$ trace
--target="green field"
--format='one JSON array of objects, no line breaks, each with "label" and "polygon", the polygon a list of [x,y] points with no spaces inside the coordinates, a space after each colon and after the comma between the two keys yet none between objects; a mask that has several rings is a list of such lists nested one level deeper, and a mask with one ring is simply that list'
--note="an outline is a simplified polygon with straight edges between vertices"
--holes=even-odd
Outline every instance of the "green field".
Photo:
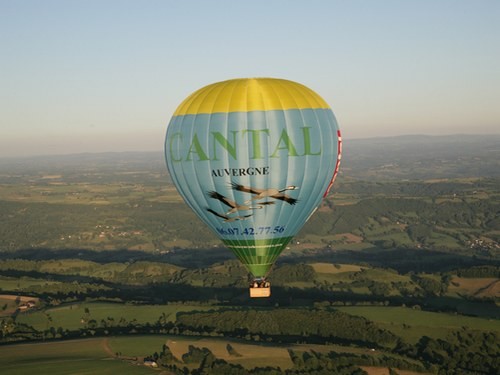
[{"label": "green field", "polygon": [[[293,364],[287,351],[287,347],[281,346],[262,344],[260,345],[231,341],[224,339],[191,338],[183,337],[171,337],[167,342],[167,344],[176,358],[180,359],[184,353],[188,352],[188,346],[193,345],[200,348],[207,347],[217,358],[221,358],[228,362],[241,365],[246,368],[250,369],[257,366],[262,367],[268,366],[273,367],[280,367],[283,369],[291,368]],[[235,357],[230,355],[226,348],[228,341],[240,356]]]},{"label": "green field", "polygon": [[[131,249],[151,252],[220,244],[211,231],[207,230],[184,204],[181,197],[163,174],[163,160],[156,160],[157,155],[143,156],[150,161],[138,168],[131,159],[120,160],[120,168],[115,170],[98,159],[90,165],[83,162],[84,173],[79,173],[71,166],[56,163],[49,174],[45,167],[37,170],[25,165],[26,171],[19,173],[17,164],[0,166],[0,209],[5,215],[5,220],[0,219],[0,245],[9,250],[44,247],[58,249],[70,247],[84,249]],[[489,209],[485,203],[498,204],[498,181],[494,179],[486,181],[477,179],[449,178],[409,182],[391,180],[382,182],[364,181],[339,176],[334,194],[327,198],[319,210],[296,236],[298,242],[290,245],[291,251],[330,246],[352,250],[360,250],[375,246],[390,247],[402,247],[425,246],[458,250],[464,248],[464,242],[483,237],[488,249],[496,249],[498,224],[493,225],[495,208]],[[193,223],[197,228],[196,232],[191,231]],[[414,231],[417,226],[425,232]],[[158,169],[151,169],[150,164],[156,165]]]},{"label": "green field", "polygon": [[38,279],[34,279],[26,277],[19,278],[15,278],[7,277],[0,276],[0,286],[2,290],[10,291],[14,291],[21,290],[33,287],[41,287],[51,285],[60,284],[60,282]]},{"label": "green field", "polygon": [[[52,308],[43,311],[38,311],[23,313],[18,315],[17,322],[27,324],[38,330],[45,330],[49,324],[69,330],[77,330],[85,327],[86,321],[94,320],[99,324],[101,320],[108,321],[112,321],[114,325],[119,325],[122,318],[127,323],[133,321],[135,324],[154,323],[165,313],[165,321],[175,321],[177,312],[181,311],[202,310],[214,309],[211,307],[184,305],[135,305],[108,303],[78,303]],[[87,308],[89,314],[85,313]]]},{"label": "green field", "polygon": [[[217,358],[249,368],[264,366],[301,369],[311,353],[369,356],[374,366],[365,365],[370,375],[388,375],[393,362],[377,361],[385,356],[396,360],[401,369],[415,370],[414,363],[442,372],[464,358],[471,373],[493,373],[499,348],[496,344],[500,330],[500,219],[500,184],[496,146],[469,163],[461,155],[430,157],[427,151],[424,159],[407,158],[406,149],[396,158],[376,151],[365,159],[365,168],[353,159],[319,208],[278,259],[269,277],[274,289],[270,298],[255,300],[248,297],[246,269],[185,204],[166,173],[162,154],[127,154],[66,157],[43,160],[0,161],[0,370],[0,374],[132,374],[161,373],[143,366],[142,357],[160,353],[166,343],[179,361],[191,345],[208,348]],[[374,145],[363,142],[352,155],[357,157]],[[327,327],[320,324],[330,315],[337,314]],[[289,348],[305,357],[290,357]],[[444,342],[455,347],[450,351],[441,346]],[[239,355],[228,352],[228,342]],[[34,307],[21,304],[35,299]],[[483,151],[478,142],[471,150]],[[190,371],[199,364],[189,363]],[[314,360],[306,366],[313,370]],[[288,329],[296,322],[296,331]]]},{"label": "green field", "polygon": [[[43,184],[35,185],[26,185],[21,188],[16,185],[0,185],[0,199],[22,202],[61,204],[107,205],[114,204],[122,204],[132,200],[143,200],[159,202],[183,202],[177,191],[172,186],[168,187],[147,186],[123,183],[107,184],[71,183],[61,182],[64,176],[60,175],[42,177]],[[144,176],[148,178],[152,178],[148,172],[143,172]]]},{"label": "green field", "polygon": [[106,349],[106,339],[98,338],[57,342],[5,345],[0,348],[0,371],[3,375],[36,374],[68,375],[66,374],[92,375],[96,374],[111,375],[119,374],[129,375],[153,374],[152,370],[143,366],[138,366],[129,362],[115,359]]},{"label": "green field", "polygon": [[478,330],[500,332],[500,320],[488,319],[424,311],[405,307],[352,306],[336,308],[351,315],[361,316],[378,323],[384,328],[403,338],[410,343],[415,343],[423,336],[428,336],[434,338],[446,339],[446,336],[453,331],[459,330],[463,327],[467,327],[474,330]]},{"label": "green field", "polygon": [[[232,363],[239,364],[247,368],[252,368],[256,366],[279,366],[283,369],[293,367],[286,348],[266,345],[260,345],[231,342],[231,344],[241,356],[235,357],[228,354],[226,346],[229,341],[222,339],[192,338],[159,335],[141,336],[130,336],[76,340],[30,344],[4,345],[0,351],[0,365],[2,374],[26,374],[30,372],[48,374],[111,374],[115,371],[121,374],[144,374],[151,373],[151,369],[136,365],[141,363],[143,358],[156,352],[160,352],[164,344],[168,345],[176,357],[181,360],[183,354],[187,353],[189,344],[200,348],[207,347],[217,357]],[[308,350],[308,346],[301,346],[301,350]],[[327,350],[328,346],[322,349]]]},{"label": "green field", "polygon": [[[182,362],[182,355],[188,352],[189,345],[201,348],[208,348],[216,357],[233,364],[238,364],[248,369],[258,367],[279,367],[283,370],[294,367],[287,349],[302,352],[314,351],[324,353],[330,352],[363,354],[373,356],[380,356],[384,353],[372,352],[360,348],[344,347],[336,345],[291,345],[286,346],[262,344],[253,344],[232,340],[213,338],[182,337],[165,335],[139,335],[133,336],[109,337],[38,343],[3,345],[0,351],[0,366],[2,375],[27,374],[100,374],[109,375],[120,374],[129,375],[142,374],[154,374],[155,370],[143,365],[143,358],[161,350],[164,344],[168,346],[176,358]],[[229,342],[239,356],[230,355],[226,349]],[[373,367],[369,374],[378,374],[386,368]],[[188,368],[194,369],[197,365],[189,364]],[[408,375],[413,372],[403,372]]]}]

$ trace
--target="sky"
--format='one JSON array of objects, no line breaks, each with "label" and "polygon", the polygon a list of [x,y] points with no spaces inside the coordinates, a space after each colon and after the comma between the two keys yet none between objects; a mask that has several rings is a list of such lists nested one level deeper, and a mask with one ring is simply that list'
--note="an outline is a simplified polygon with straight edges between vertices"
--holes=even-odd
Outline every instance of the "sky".
[{"label": "sky", "polygon": [[327,101],[334,111],[345,139],[365,138],[417,134],[439,135],[458,134],[500,134],[500,1],[494,0],[304,0],[200,1],[188,0],[81,0],[0,0],[0,157],[115,151],[162,151],[167,124],[177,106],[191,93],[208,84],[233,78],[252,77],[275,77],[300,82],[315,91]]}]

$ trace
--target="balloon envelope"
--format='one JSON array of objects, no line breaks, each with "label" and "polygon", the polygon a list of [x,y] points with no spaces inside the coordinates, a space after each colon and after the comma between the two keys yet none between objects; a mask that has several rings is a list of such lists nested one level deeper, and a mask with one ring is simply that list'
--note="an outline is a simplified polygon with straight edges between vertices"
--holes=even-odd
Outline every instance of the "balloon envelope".
[{"label": "balloon envelope", "polygon": [[195,92],[182,102],[175,112],[168,126],[165,142],[165,155],[168,169],[179,192],[186,202],[196,213],[234,253],[255,277],[265,277],[281,252],[313,213],[331,188],[339,167],[341,151],[341,137],[334,114],[326,102],[317,94],[301,84],[286,80],[269,78],[232,79],[210,85]]}]

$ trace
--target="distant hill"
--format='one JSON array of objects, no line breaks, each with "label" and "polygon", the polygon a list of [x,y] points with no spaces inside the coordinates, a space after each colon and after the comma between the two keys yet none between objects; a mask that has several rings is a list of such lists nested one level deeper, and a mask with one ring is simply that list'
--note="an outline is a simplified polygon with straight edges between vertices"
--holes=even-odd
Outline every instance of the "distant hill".
[{"label": "distant hill", "polygon": [[[341,174],[346,177],[358,179],[427,179],[481,177],[500,177],[500,134],[492,135],[454,135],[440,136],[410,135],[393,137],[344,140]],[[98,167],[101,171],[110,170],[116,172],[121,169],[130,171],[131,167],[139,171],[158,172],[167,175],[163,152],[159,150],[154,152],[124,152],[92,153],[16,158],[0,158],[0,174],[24,171],[43,171],[47,173],[64,169],[79,173],[90,167]]]},{"label": "distant hill", "polygon": [[416,135],[385,138],[378,138],[346,140],[344,146],[341,173],[347,176],[363,179],[368,177],[378,179],[396,178],[405,179],[427,179],[477,177],[500,177],[500,135],[464,135],[432,136]]}]

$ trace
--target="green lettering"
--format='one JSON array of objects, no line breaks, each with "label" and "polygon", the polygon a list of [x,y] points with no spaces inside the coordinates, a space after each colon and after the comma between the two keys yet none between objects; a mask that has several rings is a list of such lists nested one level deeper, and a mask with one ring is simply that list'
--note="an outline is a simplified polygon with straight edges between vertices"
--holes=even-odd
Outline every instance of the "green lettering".
[{"label": "green lettering", "polygon": [[304,141],[304,155],[321,155],[321,144],[319,147],[319,151],[315,153],[314,154],[311,150],[311,144],[310,127],[303,127],[302,129]]},{"label": "green lettering", "polygon": [[170,154],[170,158],[172,161],[173,162],[178,162],[182,161],[182,157],[176,158],[174,155],[173,151],[174,147],[173,146],[174,140],[177,136],[178,137],[180,138],[180,142],[182,142],[182,134],[180,133],[175,133],[170,137],[169,148]]},{"label": "green lettering", "polygon": [[299,156],[297,153],[296,149],[287,133],[286,129],[283,129],[275,150],[271,156],[272,157],[279,157],[278,152],[280,150],[288,150],[288,155],[291,156]]},{"label": "green lettering", "polygon": [[230,155],[235,159],[237,159],[236,152],[236,135],[239,131],[231,131],[231,132],[233,136],[233,142],[232,146],[229,142],[221,133],[217,132],[211,132],[214,138],[213,151],[213,159],[211,160],[218,160],[217,155],[216,149],[217,149],[216,145],[217,141],[223,148],[227,150]]},{"label": "green lettering", "polygon": [[260,133],[262,132],[268,135],[269,137],[269,129],[262,129],[258,130],[244,130],[242,134],[243,136],[247,133],[251,133],[252,150],[252,154],[251,159],[262,159],[263,157],[262,153],[261,142]]},{"label": "green lettering", "polygon": [[194,153],[198,155],[199,161],[201,161],[210,160],[204,151],[198,139],[197,134],[194,134],[191,144],[186,157],[186,161],[191,161],[191,153]]}]

